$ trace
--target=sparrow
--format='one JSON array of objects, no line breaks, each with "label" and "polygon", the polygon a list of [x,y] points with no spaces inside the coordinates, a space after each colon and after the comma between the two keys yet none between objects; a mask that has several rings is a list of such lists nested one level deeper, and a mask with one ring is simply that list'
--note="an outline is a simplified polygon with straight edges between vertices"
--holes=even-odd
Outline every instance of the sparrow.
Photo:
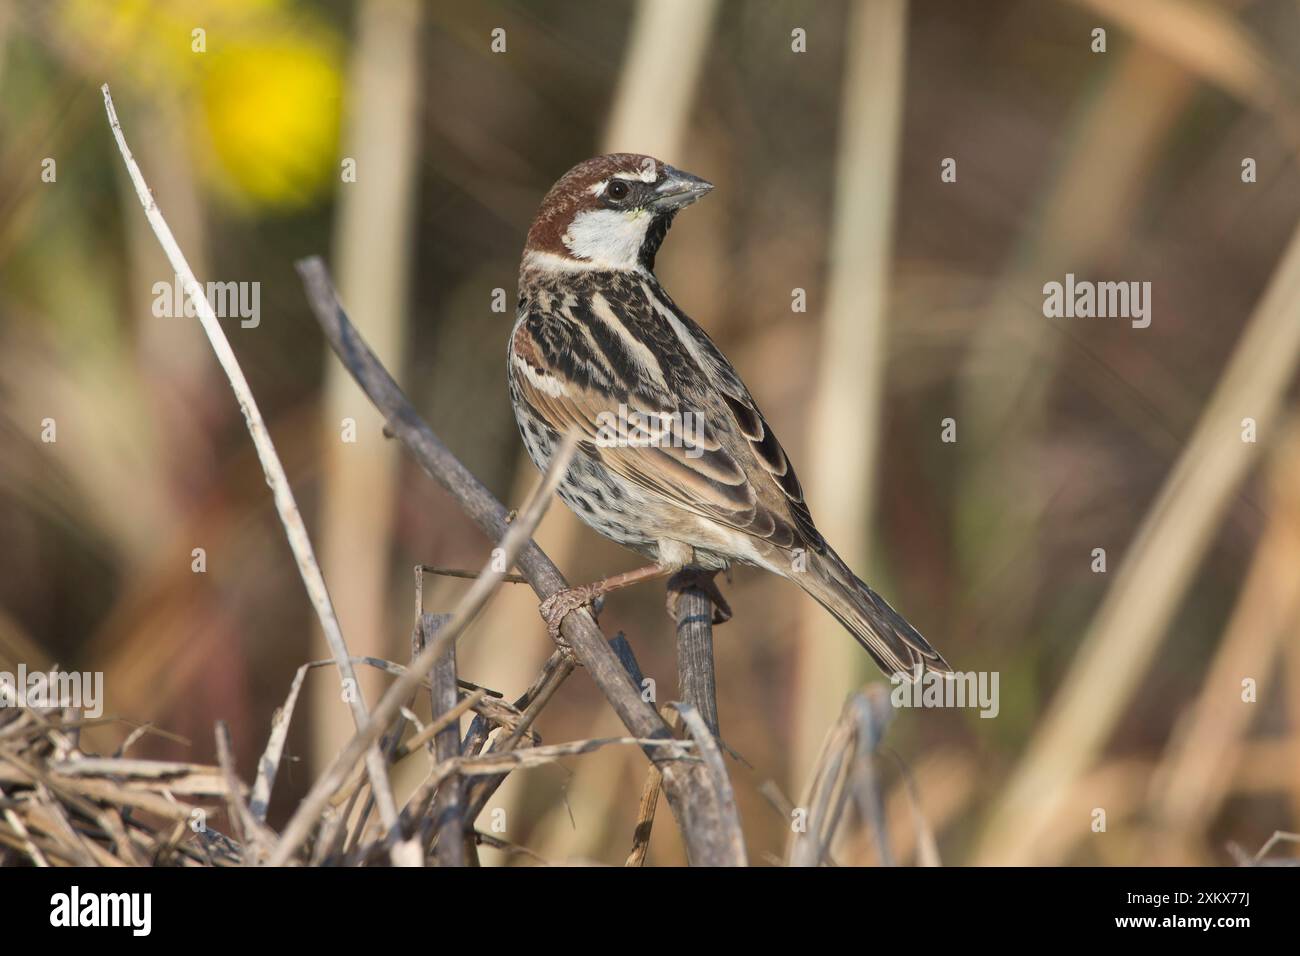
[{"label": "sparrow", "polygon": [[582,521],[601,534],[648,558],[653,564],[553,595],[540,609],[555,639],[565,615],[622,586],[684,571],[709,592],[724,619],[730,612],[712,584],[713,575],[740,562],[786,577],[816,599],[857,639],[886,674],[915,678],[925,671],[951,672],[948,663],[904,618],[848,568],[817,529],[792,464],[735,368],[704,331],[673,300],[654,274],[655,258],[677,213],[712,190],[712,184],[646,155],[619,153],[592,158],[567,171],[547,193],[527,235],[519,272],[518,309],[507,349],[509,392],[520,433],[530,458],[543,473],[566,435],[576,429],[579,443],[557,492]]}]

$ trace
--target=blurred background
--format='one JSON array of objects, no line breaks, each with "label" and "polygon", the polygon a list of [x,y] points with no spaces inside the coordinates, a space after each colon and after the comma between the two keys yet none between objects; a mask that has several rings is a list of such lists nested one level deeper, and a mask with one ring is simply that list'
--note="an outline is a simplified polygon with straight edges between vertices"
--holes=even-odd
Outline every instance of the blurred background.
[{"label": "blurred background", "polygon": [[[737,0],[418,2],[411,0],[20,0],[0,6],[0,664],[105,671],[106,713],[163,728],[184,739],[144,738],[132,752],[211,763],[214,719],[229,721],[246,778],[298,665],[327,656],[237,407],[195,320],[154,315],[154,284],[173,277],[142,214],[106,125],[99,85],[110,82],[127,139],[199,280],[259,283],[260,322],[224,321],[305,511],[352,653],[409,658],[415,563],[480,569],[492,545],[402,453],[322,341],[292,266],[302,255],[326,255],[350,314],[438,434],[508,506],[519,506],[534,480],[506,399],[504,360],[522,238],[544,192],[570,166],[601,151],[646,152],[715,182],[715,192],[677,219],[656,269],[669,290],[734,360],[798,467],[819,525],[840,552],[961,669],[999,673],[1000,710],[899,710],[886,738],[886,815],[897,860],[917,863],[919,815],[946,863],[1229,863],[1300,822],[1300,434],[1294,383],[1300,340],[1298,6],[1291,0],[741,2]],[[721,726],[752,861],[780,857],[790,826],[759,792],[769,780],[798,804],[823,738],[851,690],[881,678],[859,646],[796,587],[743,567],[722,583],[736,616],[716,631]],[[555,861],[623,862],[647,763],[634,748],[614,748],[514,775],[490,806],[506,810],[507,838]],[[529,589],[509,586],[459,644],[460,675],[514,698],[551,649]],[[297,714],[272,823],[280,822],[351,728],[333,676],[315,671]],[[673,633],[660,583],[611,596],[600,622],[608,635],[624,631],[663,702],[676,696]],[[1152,321],[1044,318],[1042,286],[1066,277],[1152,283]],[[538,538],[572,583],[641,563],[553,507]],[[545,742],[621,734],[621,725],[581,671],[564,685],[538,726]],[[683,863],[683,847],[662,806],[648,861]],[[850,833],[835,850],[839,863],[873,862],[873,841]],[[112,752],[131,727],[88,730],[86,749]],[[424,603],[449,611],[467,582],[443,579]],[[484,848],[485,864],[518,860]]]}]

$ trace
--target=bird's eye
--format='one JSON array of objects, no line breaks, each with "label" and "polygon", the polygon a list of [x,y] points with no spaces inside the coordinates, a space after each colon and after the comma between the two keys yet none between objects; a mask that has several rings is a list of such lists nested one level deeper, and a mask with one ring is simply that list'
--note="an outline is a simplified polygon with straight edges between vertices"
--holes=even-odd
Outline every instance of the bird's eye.
[{"label": "bird's eye", "polygon": [[626,198],[629,193],[629,187],[627,183],[621,180],[612,180],[606,190],[606,194],[611,200],[619,201]]}]

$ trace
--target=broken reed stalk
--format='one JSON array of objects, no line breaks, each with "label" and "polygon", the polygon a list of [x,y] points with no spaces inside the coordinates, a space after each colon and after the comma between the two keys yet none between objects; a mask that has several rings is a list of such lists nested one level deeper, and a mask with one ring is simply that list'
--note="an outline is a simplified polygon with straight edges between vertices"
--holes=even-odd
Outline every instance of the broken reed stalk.
[{"label": "broken reed stalk", "polygon": [[624,865],[628,867],[639,867],[644,865],[647,854],[659,797],[662,785],[662,779],[657,769],[652,765],[649,769],[640,800],[638,809],[637,822],[634,830],[633,845]]},{"label": "broken reed stalk", "polygon": [[[394,380],[359,335],[339,304],[327,271],[318,256],[297,263],[312,310],[334,351],[387,421],[389,431],[403,443],[428,475],[438,482],[493,541],[499,539],[508,527],[506,509],[438,438],[416,412]],[[746,856],[736,808],[705,765],[697,759],[687,759],[671,748],[645,745],[644,752],[663,774],[665,793],[683,832],[689,861],[698,865],[746,865]],[[669,741],[673,735],[664,721],[639,691],[589,613],[584,610],[567,615],[560,628],[564,641],[600,689],[630,733],[637,739]],[[535,543],[527,540],[519,550],[516,565],[540,599],[568,587],[564,577]]]},{"label": "broken reed stalk", "polygon": [[[470,707],[460,699],[456,657],[454,644],[435,664],[429,678],[431,723],[404,745],[408,751],[424,744],[436,763],[460,757],[464,752],[459,734],[460,716]],[[420,819],[420,832],[415,835],[427,859],[430,846],[436,846],[435,858],[440,866],[478,865],[477,850],[468,834],[464,817],[465,783],[460,775],[452,775],[435,793],[429,815]],[[437,569],[422,564],[415,566],[415,623],[412,639],[412,662],[435,639],[438,632],[450,619],[450,615],[426,613],[424,601],[424,577],[427,571],[437,573]],[[403,812],[403,826],[414,825],[409,805]],[[473,579],[476,574],[465,572],[457,576]]]},{"label": "broken reed stalk", "polygon": [[[624,865],[631,867],[644,866],[662,785],[662,777],[657,768],[652,764],[648,769],[639,804],[636,824],[633,835],[633,845]],[[619,632],[609,643],[637,687],[644,687],[644,677],[630,644],[623,633]]]},{"label": "broken reed stalk", "polygon": [[[574,665],[570,656],[557,650],[543,666],[542,673],[512,706],[517,711],[525,711],[506,736],[500,736],[492,744],[492,752],[498,752],[518,746],[525,733],[560,682],[571,673]],[[479,866],[478,843],[521,853],[531,852],[516,847],[496,846],[504,841],[483,840],[472,824],[506,778],[507,774],[495,777],[459,782],[458,787],[462,818],[472,822],[463,829],[465,866]],[[481,714],[476,713],[458,750],[463,755],[481,754],[494,726]],[[416,569],[417,591],[417,608],[422,610],[423,580],[426,573],[455,578],[475,578],[476,572],[420,564]],[[549,690],[544,689],[558,663],[563,663],[566,669]],[[528,584],[527,579],[517,574],[506,574],[502,582]],[[536,700],[539,692],[545,699]]]},{"label": "broken reed stalk", "polygon": [[[147,219],[177,276],[179,276],[217,359],[227,377],[241,409],[305,587],[339,670],[341,681],[357,691],[346,696],[356,727],[362,727],[367,717],[367,710],[335,611],[291,487],[249,385],[212,308],[158,206],[126,142],[107,84],[101,87],[110,127]],[[385,825],[391,829],[399,818],[384,761],[376,746],[366,754],[367,773]]]},{"label": "broken reed stalk", "polygon": [[[438,788],[433,811],[433,837],[436,841],[436,858],[440,866],[464,866],[466,862],[465,845],[463,834],[464,787],[460,776],[454,775]],[[436,661],[430,674],[431,713],[435,719],[455,709],[459,702],[455,649],[454,644],[448,646],[446,652]],[[461,756],[459,722],[451,722],[435,734],[432,742],[435,759],[441,763]],[[418,628],[421,650],[435,641],[438,632],[449,620],[448,616],[422,613]]]},{"label": "broken reed stalk", "polygon": [[828,731],[802,804],[807,813],[804,830],[793,832],[787,852],[790,866],[813,867],[833,863],[831,849],[846,811],[850,805],[855,806],[862,824],[872,831],[880,861],[884,865],[893,865],[887,838],[879,779],[874,766],[875,754],[894,712],[883,685],[873,684],[848,699],[837,722]]}]

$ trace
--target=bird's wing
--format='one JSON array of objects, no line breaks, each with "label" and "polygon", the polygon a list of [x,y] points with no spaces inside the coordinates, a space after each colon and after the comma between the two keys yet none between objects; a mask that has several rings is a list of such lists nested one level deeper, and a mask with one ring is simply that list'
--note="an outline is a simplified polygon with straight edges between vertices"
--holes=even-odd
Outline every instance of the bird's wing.
[{"label": "bird's wing", "polygon": [[[649,302],[630,297],[608,298],[596,292],[546,308],[529,302],[510,342],[512,370],[519,395],[556,433],[577,427],[585,453],[599,459],[609,469],[669,503],[783,549],[807,546],[820,553],[826,546],[813,524],[792,466],[735,370],[701,329],[663,297],[676,319],[648,321]],[[638,416],[654,419],[657,433],[652,443],[630,442],[610,430],[613,423]]]},{"label": "bird's wing", "polygon": [[795,539],[792,545],[806,546],[818,553],[825,553],[826,546],[812,519],[801,484],[785,451],[736,370],[699,325],[664,296],[670,309],[672,330],[704,372],[706,381],[725,407],[727,415],[717,419],[718,430],[731,440],[727,443],[737,451],[737,458],[747,464],[757,497],[765,509],[789,522]]}]

